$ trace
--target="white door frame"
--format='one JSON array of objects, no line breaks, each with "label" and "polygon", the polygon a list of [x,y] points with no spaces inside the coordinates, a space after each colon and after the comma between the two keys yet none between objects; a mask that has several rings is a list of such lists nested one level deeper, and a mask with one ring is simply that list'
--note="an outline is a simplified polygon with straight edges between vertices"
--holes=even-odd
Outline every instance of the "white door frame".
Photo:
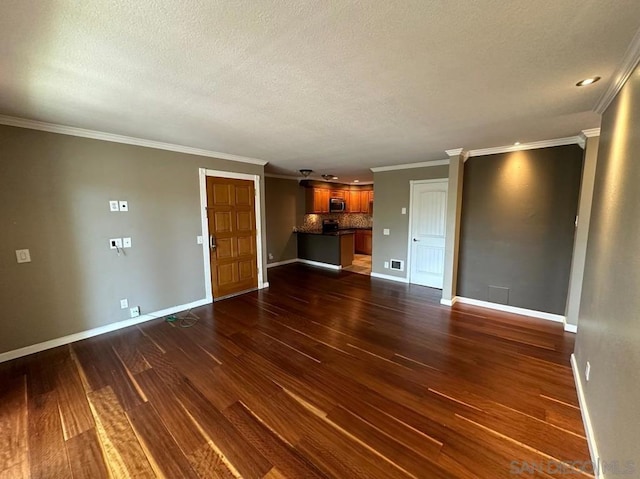
[{"label": "white door frame", "polygon": [[255,212],[256,234],[257,267],[258,279],[258,289],[262,289],[268,286],[264,281],[262,260],[263,254],[262,248],[261,215],[261,207],[260,176],[248,174],[199,168],[200,198],[203,246],[205,289],[206,297],[207,301],[213,301],[211,274],[208,221],[207,212],[207,201],[206,176],[234,179],[253,181],[255,192],[255,199],[254,204]]},{"label": "white door frame", "polygon": [[[407,251],[407,280],[410,285],[411,283],[411,262],[412,240],[412,222],[413,210],[414,196],[413,192],[415,184],[438,183],[444,183],[447,187],[448,191],[448,178],[437,178],[439,179],[419,180],[410,180],[410,194],[409,211],[408,209],[409,217]],[[447,200],[447,212],[448,214],[449,204]],[[446,228],[445,230],[445,245],[446,243]]]}]

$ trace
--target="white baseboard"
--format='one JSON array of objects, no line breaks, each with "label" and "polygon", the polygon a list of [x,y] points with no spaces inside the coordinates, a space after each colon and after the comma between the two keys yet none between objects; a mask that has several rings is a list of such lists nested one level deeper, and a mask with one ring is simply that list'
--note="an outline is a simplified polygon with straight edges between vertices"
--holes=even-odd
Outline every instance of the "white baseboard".
[{"label": "white baseboard", "polygon": [[443,298],[441,298],[440,302],[442,305],[449,306],[453,306],[457,301],[458,303],[458,297],[456,296],[454,296],[451,300]]},{"label": "white baseboard", "polygon": [[62,337],[50,340],[18,349],[6,352],[0,354],[0,363],[70,343],[102,334],[142,323],[147,321],[211,303],[211,300],[203,299],[197,301],[172,307],[162,310],[147,314],[134,318],[112,323],[93,329],[83,331]]},{"label": "white baseboard", "polygon": [[578,326],[576,325],[570,324],[565,321],[564,328],[564,329],[566,332],[577,333],[577,330]]},{"label": "white baseboard", "polygon": [[374,278],[383,279],[392,281],[404,283],[408,283],[409,282],[407,278],[405,277],[400,277],[373,272],[369,275]]},{"label": "white baseboard", "polygon": [[341,265],[337,265],[326,263],[303,259],[298,258],[296,261],[300,263],[323,268],[335,270],[341,270],[342,266]]},{"label": "white baseboard", "polygon": [[596,478],[601,479],[604,477],[599,462],[599,456],[594,434],[593,428],[590,417],[583,388],[582,377],[579,370],[575,354],[571,354],[571,364],[582,418],[584,426],[592,463],[596,472]]},{"label": "white baseboard", "polygon": [[269,263],[267,265],[267,269],[270,268],[289,264],[299,262],[298,258],[294,258],[294,259],[285,260],[277,262]]},{"label": "white baseboard", "polygon": [[500,311],[527,316],[548,320],[556,322],[560,322],[564,324],[566,320],[565,316],[539,311],[522,308],[506,305],[495,303],[457,296],[456,299],[457,303],[467,304]]}]

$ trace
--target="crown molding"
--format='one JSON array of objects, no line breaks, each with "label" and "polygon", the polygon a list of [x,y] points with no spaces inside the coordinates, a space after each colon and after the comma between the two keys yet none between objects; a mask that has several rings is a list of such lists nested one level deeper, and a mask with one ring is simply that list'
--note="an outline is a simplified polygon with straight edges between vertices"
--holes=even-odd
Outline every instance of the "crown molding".
[{"label": "crown molding", "polygon": [[306,178],[296,177],[298,176],[285,175],[277,174],[265,173],[264,177],[276,178],[283,179],[296,180],[298,182]]},{"label": "crown molding", "polygon": [[600,135],[600,128],[592,128],[594,129],[590,129],[582,130],[580,134],[578,135],[579,141],[578,143],[581,148],[584,149],[586,148],[586,142],[588,138],[601,136]]},{"label": "crown molding", "polygon": [[469,151],[464,149],[465,148],[459,148],[455,149],[445,150],[445,151],[450,158],[462,158],[464,163],[468,160],[469,156]]},{"label": "crown molding", "polygon": [[593,128],[591,129],[586,129],[581,131],[581,135],[582,135],[587,138],[593,137],[600,136],[600,128]]},{"label": "crown molding", "polygon": [[469,157],[478,156],[482,156],[502,153],[543,148],[549,147],[569,145],[572,144],[580,144],[580,140],[579,136],[569,137],[525,143],[518,145],[510,145],[498,147],[472,150],[469,151]]},{"label": "crown molding", "polygon": [[26,119],[15,117],[0,115],[0,124],[10,126],[43,131],[60,134],[112,142],[158,149],[220,159],[264,166],[268,161],[242,156],[207,150],[180,145],[114,134],[92,130]]},{"label": "crown molding", "polygon": [[441,160],[429,161],[424,162],[386,166],[370,168],[371,172],[381,172],[397,170],[418,168],[438,166],[444,165],[448,165],[450,160],[448,159]]},{"label": "crown molding", "polygon": [[594,108],[595,113],[602,115],[627,81],[640,61],[640,29],[638,29],[627,49],[621,63],[607,89],[599,99]]}]

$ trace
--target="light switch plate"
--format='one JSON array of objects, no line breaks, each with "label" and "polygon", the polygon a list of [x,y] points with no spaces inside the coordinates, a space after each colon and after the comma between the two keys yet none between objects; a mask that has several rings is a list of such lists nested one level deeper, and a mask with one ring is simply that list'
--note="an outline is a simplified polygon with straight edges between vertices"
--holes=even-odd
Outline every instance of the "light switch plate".
[{"label": "light switch plate", "polygon": [[203,244],[203,237],[202,235],[198,235],[197,238],[197,244]]},{"label": "light switch plate", "polygon": [[589,381],[590,377],[590,372],[591,368],[590,363],[588,360],[586,363],[585,374],[585,378],[587,382]]},{"label": "light switch plate", "polygon": [[402,207],[401,212],[402,215],[406,215],[407,210],[406,207]]},{"label": "light switch plate", "polygon": [[30,252],[29,249],[24,249],[20,250],[16,250],[16,253],[17,263],[27,263],[31,262]]},{"label": "light switch plate", "polygon": [[130,211],[128,209],[128,201],[119,201],[119,211],[124,212]]},{"label": "light switch plate", "polygon": [[128,308],[128,299],[121,299],[120,301],[120,305],[121,309],[125,309]]},{"label": "light switch plate", "polygon": [[132,246],[132,241],[130,237],[126,237],[124,238],[123,239],[123,243],[122,241],[123,248],[131,248]]},{"label": "light switch plate", "polygon": [[122,239],[120,238],[111,238],[113,239],[109,239],[109,243],[110,249],[122,248]]},{"label": "light switch plate", "polygon": [[119,210],[119,202],[116,200],[111,200],[109,201],[110,211],[113,212],[118,212]]},{"label": "light switch plate", "polygon": [[383,235],[390,235],[390,230],[388,228],[384,228],[386,229],[383,229]]}]

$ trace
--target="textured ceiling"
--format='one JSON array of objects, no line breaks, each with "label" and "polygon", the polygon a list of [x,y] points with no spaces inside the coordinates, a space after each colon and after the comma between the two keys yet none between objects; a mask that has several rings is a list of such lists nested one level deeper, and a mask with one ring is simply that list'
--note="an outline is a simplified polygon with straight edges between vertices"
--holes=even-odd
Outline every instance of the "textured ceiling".
[{"label": "textured ceiling", "polygon": [[[367,174],[370,167],[442,159],[445,149],[460,147],[472,149],[575,135],[582,129],[600,126],[593,107],[606,88],[640,24],[640,3],[636,0],[476,0],[263,1],[149,0],[78,1],[66,0],[3,0],[0,4],[0,114],[38,120],[269,160],[271,171],[285,173],[306,167],[351,178]],[[577,80],[599,74],[604,80],[587,88],[575,88]]]}]

